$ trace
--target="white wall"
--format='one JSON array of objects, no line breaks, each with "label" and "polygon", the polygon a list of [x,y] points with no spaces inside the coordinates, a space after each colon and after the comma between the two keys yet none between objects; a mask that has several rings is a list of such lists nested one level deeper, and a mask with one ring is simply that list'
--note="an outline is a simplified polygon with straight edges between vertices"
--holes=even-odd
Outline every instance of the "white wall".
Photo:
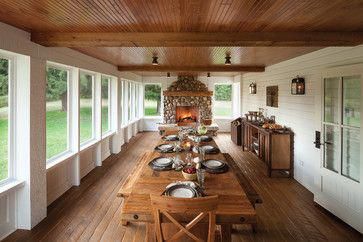
[{"label": "white wall", "polygon": [[[24,178],[26,184],[21,188],[13,192],[7,194],[0,199],[0,216],[6,213],[7,217],[6,223],[0,222],[0,240],[7,234],[20,227],[26,229],[32,228],[46,216],[46,205],[52,202],[75,184],[74,179],[74,156],[58,165],[46,170],[45,157],[45,85],[46,79],[45,75],[46,65],[46,61],[54,62],[117,77],[118,78],[141,82],[141,77],[132,73],[119,72],[115,66],[83,54],[68,48],[47,48],[36,44],[30,41],[30,34],[26,32],[8,25],[0,23],[0,49],[24,55],[30,57],[30,70],[28,70],[29,90],[24,90],[28,95],[27,103],[25,105],[29,110],[29,116],[30,125],[27,129],[29,139],[31,139],[28,145],[30,145],[28,159],[21,162],[28,162],[28,164],[21,164],[30,171],[22,177],[18,176],[17,178]],[[122,127],[117,125],[120,131],[111,137],[105,139],[100,143],[92,146],[81,154],[79,158],[80,178],[89,173],[95,166],[97,158],[102,160],[108,157],[111,152],[116,152],[121,149],[121,145],[138,132],[137,125],[140,122],[136,120],[134,124]],[[130,134],[125,141],[123,130]],[[24,79],[24,87],[26,83],[26,79]],[[96,154],[96,148],[100,152]]]},{"label": "white wall", "polygon": [[[214,85],[218,83],[229,84],[233,84],[233,109],[233,114],[231,118],[228,117],[224,118],[213,117],[213,121],[218,124],[219,128],[221,132],[230,132],[230,123],[233,118],[239,117],[240,113],[240,83],[241,75],[233,77],[223,76],[213,76],[209,77],[203,76],[198,76],[198,80],[206,84],[209,90],[214,91]],[[162,85],[162,91],[166,90],[172,82],[177,81],[177,76],[165,77],[167,76],[142,76],[142,83],[158,83]],[[162,123],[163,121],[162,117],[144,117],[142,121],[144,131],[156,131],[158,126],[157,123]],[[163,113],[163,110],[160,112]]]},{"label": "white wall", "polygon": [[[314,178],[317,172],[316,168],[316,164],[320,164],[320,150],[315,148],[313,144],[315,137],[315,130],[321,131],[321,88],[322,72],[329,67],[353,64],[358,63],[363,63],[363,45],[356,47],[335,47],[327,48],[267,67],[265,72],[261,73],[249,73],[242,76],[241,88],[242,96],[242,115],[248,111],[258,110],[258,107],[267,108],[269,116],[274,114],[278,123],[291,127],[295,134],[294,157],[295,179],[311,191],[313,192],[318,187],[314,182]],[[265,102],[266,86],[270,85],[278,85],[279,91],[279,108],[266,107]],[[306,86],[306,95],[300,96],[295,96],[290,94],[290,90],[291,80],[298,75],[305,78]],[[248,87],[251,82],[257,82],[257,95],[250,95],[248,92]]]}]

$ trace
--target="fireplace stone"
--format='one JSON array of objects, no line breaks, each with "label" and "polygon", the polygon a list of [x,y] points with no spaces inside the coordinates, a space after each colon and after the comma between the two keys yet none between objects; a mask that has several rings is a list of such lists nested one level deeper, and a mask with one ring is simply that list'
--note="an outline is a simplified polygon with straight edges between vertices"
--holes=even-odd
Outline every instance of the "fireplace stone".
[{"label": "fireplace stone", "polygon": [[212,119],[212,98],[213,92],[209,91],[205,84],[195,79],[191,76],[179,76],[177,81],[173,82],[165,92],[164,90],[164,123],[170,124],[174,124],[178,123],[179,118],[177,115],[177,107],[197,107],[199,112],[196,116],[196,122],[201,122],[206,119]]}]

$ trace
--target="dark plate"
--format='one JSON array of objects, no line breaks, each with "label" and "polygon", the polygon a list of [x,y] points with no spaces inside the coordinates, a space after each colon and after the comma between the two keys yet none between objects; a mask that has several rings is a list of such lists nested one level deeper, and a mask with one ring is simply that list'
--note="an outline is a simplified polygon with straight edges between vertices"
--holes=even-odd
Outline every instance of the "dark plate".
[{"label": "dark plate", "polygon": [[171,166],[173,164],[173,160],[171,158],[165,157],[156,157],[158,158],[154,158],[150,163],[154,166],[161,167],[161,168]]},{"label": "dark plate", "polygon": [[[170,144],[161,144],[155,147],[155,151],[157,151],[161,153],[170,153],[174,152],[174,146]],[[170,146],[170,148],[168,148],[162,149],[163,146]]]},{"label": "dark plate", "polygon": [[[184,198],[193,198],[198,196],[197,191],[197,190],[190,186],[185,184],[177,184],[175,185],[170,187],[165,191],[165,195],[175,197]],[[174,196],[173,195],[174,193]]]},{"label": "dark plate", "polygon": [[209,136],[205,135],[199,137],[201,137],[201,142],[209,142],[213,140],[213,138]]},{"label": "dark plate", "polygon": [[[220,152],[219,148],[215,147],[212,148],[214,149],[207,149],[205,150],[205,154],[218,154]],[[197,150],[197,147],[193,147],[193,152],[198,153],[199,153],[199,150]],[[200,148],[201,148],[205,146],[201,146]]]},{"label": "dark plate", "polygon": [[176,135],[167,135],[162,138],[166,141],[178,141],[179,139],[180,138]]},{"label": "dark plate", "polygon": [[209,159],[202,161],[202,165],[207,168],[209,169],[216,170],[221,169],[226,165],[224,161],[215,159]]}]

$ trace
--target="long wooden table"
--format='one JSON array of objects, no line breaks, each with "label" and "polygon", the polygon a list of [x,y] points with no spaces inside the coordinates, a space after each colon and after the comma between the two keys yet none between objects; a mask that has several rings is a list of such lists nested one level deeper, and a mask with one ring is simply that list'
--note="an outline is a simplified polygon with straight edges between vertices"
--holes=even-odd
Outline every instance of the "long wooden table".
[{"label": "long wooden table", "polygon": [[[125,198],[122,210],[121,221],[125,225],[129,222],[141,222],[154,223],[150,202],[150,194],[162,194],[168,184],[177,181],[184,181],[181,171],[154,171],[147,165],[151,160],[159,156],[174,156],[174,153],[166,154],[161,154],[155,151],[145,152],[145,153],[138,161],[133,171],[129,176],[119,191],[117,196]],[[219,204],[216,213],[216,223],[222,226],[222,231],[223,241],[230,241],[231,237],[231,228],[232,224],[256,224],[256,213],[254,207],[242,186],[241,181],[238,177],[238,171],[234,171],[238,165],[230,163],[235,161],[228,156],[226,157],[221,153],[217,154],[207,155],[206,158],[213,158],[226,161],[230,168],[226,173],[220,174],[212,174],[206,173],[205,182],[205,190],[206,195],[219,195]],[[183,160],[187,152],[181,152],[181,157]],[[212,141],[207,144],[218,146]],[[188,217],[184,216],[185,222],[189,222]],[[168,143],[162,141],[159,143]]]}]

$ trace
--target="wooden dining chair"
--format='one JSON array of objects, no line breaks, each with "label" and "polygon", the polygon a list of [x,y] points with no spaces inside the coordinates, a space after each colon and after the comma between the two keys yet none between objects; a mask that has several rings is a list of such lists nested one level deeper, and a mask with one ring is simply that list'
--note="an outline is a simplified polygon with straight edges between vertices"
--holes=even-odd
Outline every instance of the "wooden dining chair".
[{"label": "wooden dining chair", "polygon": [[[184,235],[186,235],[195,241],[204,241],[189,231],[204,218],[207,216],[209,217],[208,226],[208,235],[207,242],[214,242],[215,240],[216,217],[215,212],[217,208],[218,200],[218,196],[210,196],[198,198],[177,198],[165,196],[158,196],[150,195],[151,200],[151,204],[155,221],[155,231],[158,242],[170,241],[174,241],[178,239]],[[163,236],[162,225],[161,220],[163,214],[167,219],[180,230],[170,238],[165,240]],[[179,215],[192,214],[198,214],[195,218],[191,220],[188,224],[184,225],[171,215],[173,214],[176,218],[176,215],[181,216]]]}]

